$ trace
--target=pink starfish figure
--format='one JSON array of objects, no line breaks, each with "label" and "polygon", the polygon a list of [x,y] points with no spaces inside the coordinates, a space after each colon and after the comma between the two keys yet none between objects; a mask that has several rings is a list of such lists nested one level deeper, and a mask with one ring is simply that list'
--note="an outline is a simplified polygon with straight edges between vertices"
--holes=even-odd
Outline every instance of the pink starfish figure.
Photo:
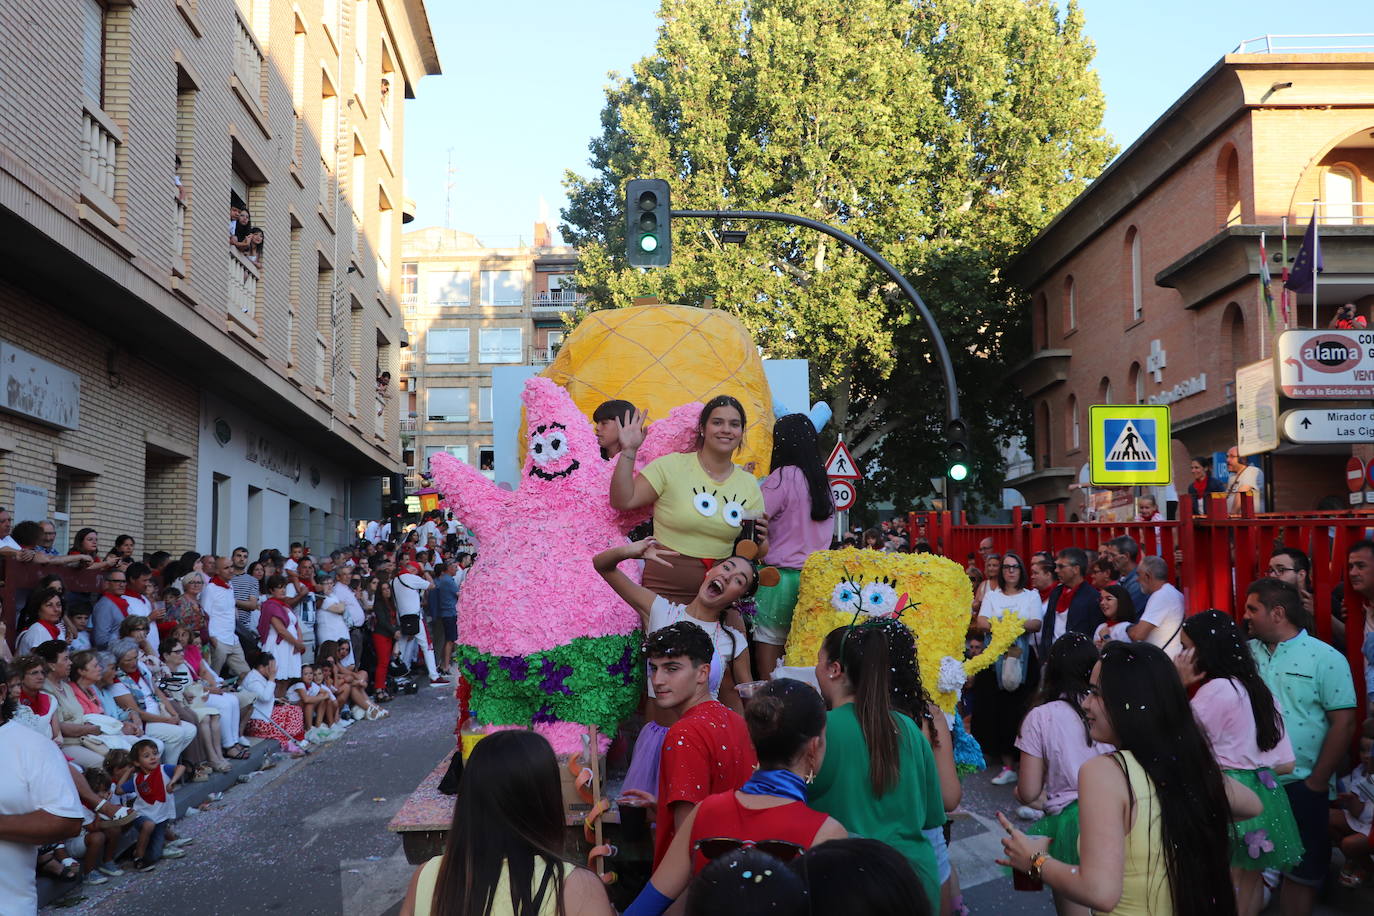
[{"label": "pink starfish figure", "polygon": [[[528,379],[522,397],[526,410],[526,455],[518,488],[505,491],[467,463],[441,452],[432,458],[433,478],[446,506],[473,531],[479,547],[478,558],[467,574],[458,600],[459,662],[472,687],[472,709],[482,723],[495,726],[536,726],[560,753],[576,753],[588,723],[610,736],[638,702],[640,622],[635,611],[619,599],[591,565],[594,554],[624,542],[626,533],[648,515],[647,511],[620,512],[609,507],[609,491],[614,462],[603,459],[590,421],[580,412],[564,388],[544,377]],[[660,455],[693,448],[700,404],[682,405],[650,427],[636,460],[636,470]],[[622,569],[638,582],[639,564],[625,563]]]}]

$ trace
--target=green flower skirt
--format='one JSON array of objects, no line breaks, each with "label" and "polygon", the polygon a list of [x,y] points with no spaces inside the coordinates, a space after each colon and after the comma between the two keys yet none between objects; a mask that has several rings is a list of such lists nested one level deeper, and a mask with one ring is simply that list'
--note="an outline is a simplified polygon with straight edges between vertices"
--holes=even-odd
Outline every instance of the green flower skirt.
[{"label": "green flower skirt", "polygon": [[780,579],[776,586],[762,587],[757,590],[755,597],[757,612],[754,619],[756,623],[775,629],[785,630],[790,629],[799,592],[800,570],[778,567]]},{"label": "green flower skirt", "polygon": [[1078,803],[1076,799],[1057,814],[1047,814],[1024,831],[1029,835],[1047,836],[1051,839],[1048,854],[1059,861],[1072,865],[1080,865],[1079,848],[1079,837],[1080,827]]},{"label": "green flower skirt", "polygon": [[1256,793],[1263,804],[1263,811],[1259,816],[1233,825],[1231,863],[1233,867],[1256,871],[1271,869],[1285,870],[1300,861],[1304,853],[1304,848],[1286,793],[1273,771],[1266,768],[1259,770],[1224,770],[1223,772]]}]

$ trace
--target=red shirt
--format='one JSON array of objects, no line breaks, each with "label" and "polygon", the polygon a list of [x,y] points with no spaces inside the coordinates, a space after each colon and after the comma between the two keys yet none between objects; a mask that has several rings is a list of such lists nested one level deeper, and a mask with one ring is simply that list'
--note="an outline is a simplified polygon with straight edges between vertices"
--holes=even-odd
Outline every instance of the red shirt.
[{"label": "red shirt", "polygon": [[754,841],[779,840],[791,842],[808,849],[812,846],[816,835],[829,817],[798,801],[770,808],[756,809],[747,808],[740,802],[736,792],[732,791],[708,797],[699,804],[692,829],[692,874],[698,874],[709,861],[694,847],[699,840],[720,837]]},{"label": "red shirt", "polygon": [[691,708],[668,732],[664,740],[659,773],[654,868],[662,861],[674,838],[675,828],[670,806],[674,802],[685,801],[695,805],[711,795],[737,790],[750,778],[758,762],[743,717],[716,700],[707,700]]}]

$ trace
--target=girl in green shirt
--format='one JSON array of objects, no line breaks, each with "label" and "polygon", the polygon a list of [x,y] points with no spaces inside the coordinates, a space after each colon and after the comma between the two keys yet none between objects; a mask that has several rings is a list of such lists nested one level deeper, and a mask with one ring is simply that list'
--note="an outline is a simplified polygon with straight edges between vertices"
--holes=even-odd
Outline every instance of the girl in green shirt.
[{"label": "girl in green shirt", "polygon": [[883,841],[904,855],[916,872],[934,911],[939,911],[940,887],[935,852],[923,831],[944,825],[945,816],[938,770],[929,741],[911,718],[894,710],[891,703],[889,628],[903,626],[895,620],[874,621],[863,625],[837,628],[823,640],[816,668],[817,681],[830,709],[827,718],[827,754],[808,795],[814,809],[830,814],[854,834]]}]

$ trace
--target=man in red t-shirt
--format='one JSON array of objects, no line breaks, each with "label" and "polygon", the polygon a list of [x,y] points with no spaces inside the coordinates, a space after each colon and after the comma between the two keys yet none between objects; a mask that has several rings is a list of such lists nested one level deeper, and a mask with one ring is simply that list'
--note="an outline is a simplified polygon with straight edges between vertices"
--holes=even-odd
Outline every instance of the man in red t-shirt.
[{"label": "man in red t-shirt", "polygon": [[664,709],[676,709],[681,716],[664,738],[658,784],[654,868],[662,861],[678,829],[698,803],[710,795],[739,789],[751,776],[758,762],[744,721],[741,716],[711,697],[708,685],[713,647],[707,633],[695,623],[682,621],[651,633],[645,646],[656,703]]}]

